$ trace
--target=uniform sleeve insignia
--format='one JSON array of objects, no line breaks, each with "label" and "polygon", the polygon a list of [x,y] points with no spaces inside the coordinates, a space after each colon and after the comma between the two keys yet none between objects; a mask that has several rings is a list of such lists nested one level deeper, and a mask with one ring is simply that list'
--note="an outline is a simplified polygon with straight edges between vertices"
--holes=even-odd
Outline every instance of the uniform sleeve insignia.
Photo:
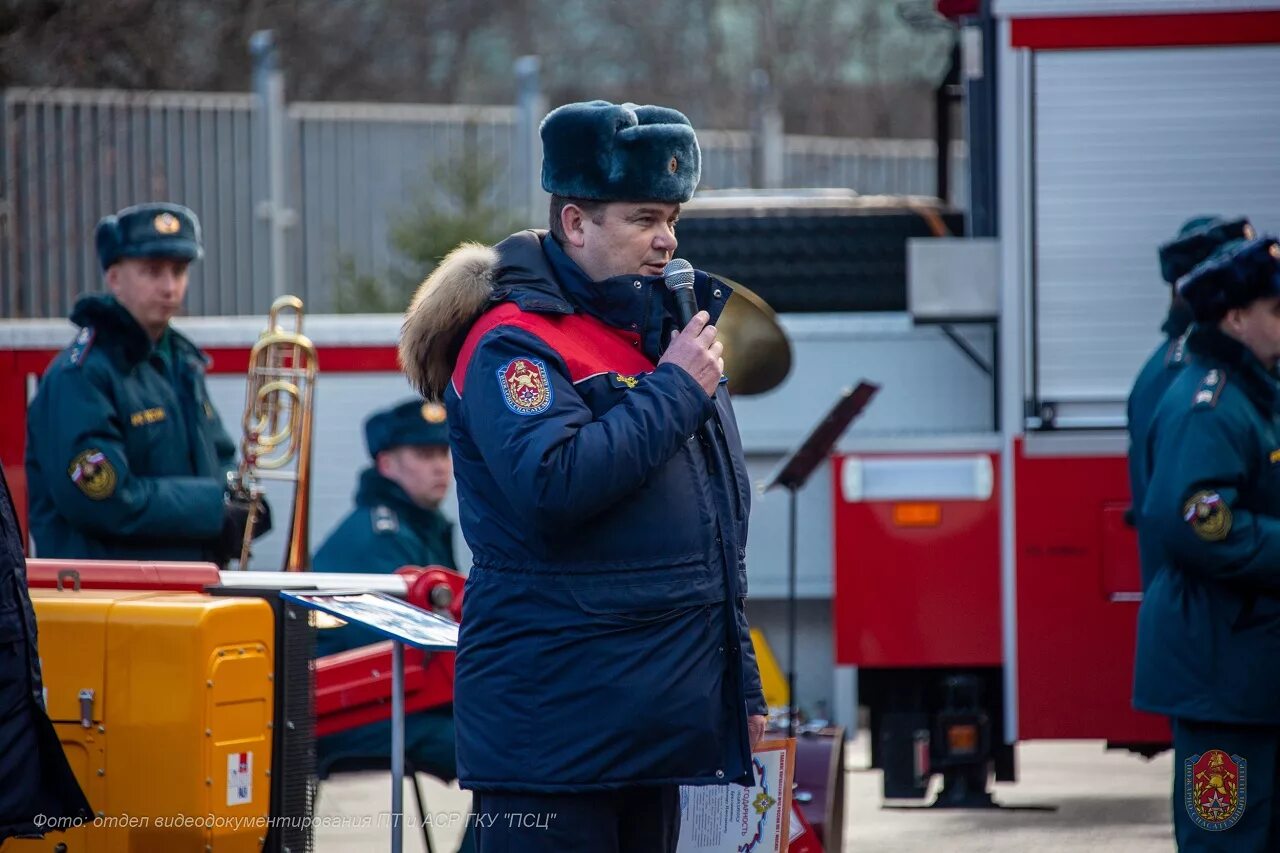
[{"label": "uniform sleeve insignia", "polygon": [[104,453],[96,449],[88,449],[77,455],[68,468],[68,476],[85,495],[94,500],[102,500],[113,494],[117,481],[117,475]]},{"label": "uniform sleeve insignia", "polygon": [[1212,369],[1207,372],[1196,391],[1193,402],[1193,407],[1211,408],[1215,406],[1226,383],[1225,378],[1219,369]]},{"label": "uniform sleeve insignia", "polygon": [[1203,753],[1190,756],[1184,763],[1184,798],[1186,810],[1193,823],[1208,831],[1220,831],[1229,829],[1239,822],[1245,810],[1247,798],[1247,760],[1238,755],[1227,755],[1223,750],[1211,749]]},{"label": "uniform sleeve insignia", "polygon": [[380,505],[374,508],[373,515],[373,528],[375,533],[394,533],[399,531],[399,522],[398,515],[388,507],[383,505]]},{"label": "uniform sleeve insignia", "polygon": [[161,407],[156,407],[132,413],[129,417],[131,426],[136,427],[159,422],[165,420],[166,416],[165,410]]},{"label": "uniform sleeve insignia", "polygon": [[506,405],[514,413],[526,416],[540,414],[549,409],[553,398],[553,389],[550,383],[545,363],[541,360],[525,357],[513,359],[497,371],[498,378]]},{"label": "uniform sleeve insignia", "polygon": [[610,376],[612,386],[618,388],[633,389],[639,383],[639,377],[634,375],[626,375],[615,373]]},{"label": "uniform sleeve insignia", "polygon": [[70,363],[77,366],[81,364],[85,356],[91,348],[95,333],[93,327],[82,327],[71,348],[69,354]]},{"label": "uniform sleeve insignia", "polygon": [[1206,541],[1219,541],[1226,538],[1230,531],[1232,519],[1230,508],[1217,492],[1199,491],[1184,504],[1183,511],[1184,521],[1190,524],[1197,536]]},{"label": "uniform sleeve insignia", "polygon": [[1280,463],[1280,449],[1275,449],[1270,452],[1269,457],[1269,461],[1272,465]]}]

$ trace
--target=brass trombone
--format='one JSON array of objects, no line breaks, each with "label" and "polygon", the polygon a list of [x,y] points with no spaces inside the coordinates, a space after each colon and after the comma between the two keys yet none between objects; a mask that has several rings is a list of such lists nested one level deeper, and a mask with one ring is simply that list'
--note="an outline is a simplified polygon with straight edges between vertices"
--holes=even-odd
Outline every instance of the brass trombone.
[{"label": "brass trombone", "polygon": [[[309,501],[312,449],[314,386],[318,365],[315,345],[302,333],[303,301],[296,296],[288,295],[277,298],[270,308],[267,328],[250,350],[245,407],[242,422],[241,460],[238,470],[229,474],[231,495],[249,502],[251,509],[242,544],[239,569],[248,569],[256,515],[263,496],[261,480],[281,480],[294,482],[293,501],[283,571],[307,571],[310,567],[309,543]],[[294,315],[291,329],[282,327],[279,316],[286,311]],[[292,471],[283,470],[295,457],[297,462]]]}]

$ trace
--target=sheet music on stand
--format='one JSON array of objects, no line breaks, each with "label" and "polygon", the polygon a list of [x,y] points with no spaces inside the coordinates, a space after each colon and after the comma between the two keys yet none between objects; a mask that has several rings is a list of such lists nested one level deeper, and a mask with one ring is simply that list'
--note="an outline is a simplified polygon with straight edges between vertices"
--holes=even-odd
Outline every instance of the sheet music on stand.
[{"label": "sheet music on stand", "polygon": [[403,793],[405,714],[404,701],[404,644],[412,645],[425,651],[452,651],[456,649],[458,637],[458,625],[451,620],[426,611],[383,593],[365,590],[305,592],[280,591],[281,597],[311,610],[335,616],[347,622],[361,625],[392,640],[393,671],[391,764],[392,768],[391,853],[403,853]]}]

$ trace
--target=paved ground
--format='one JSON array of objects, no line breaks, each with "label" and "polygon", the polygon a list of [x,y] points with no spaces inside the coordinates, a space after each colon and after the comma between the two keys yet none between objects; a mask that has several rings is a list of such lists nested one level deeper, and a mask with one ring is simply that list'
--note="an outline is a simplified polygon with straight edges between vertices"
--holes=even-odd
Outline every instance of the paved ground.
[{"label": "paved ground", "polygon": [[[845,852],[850,853],[1087,853],[1116,850],[1125,853],[1168,853],[1174,849],[1170,828],[1171,759],[1168,753],[1149,761],[1124,753],[1104,751],[1100,742],[1084,741],[1024,744],[1018,748],[1022,778],[1015,784],[996,786],[996,799],[1007,806],[1056,806],[1055,810],[1017,810],[966,812],[882,808],[879,772],[866,770],[865,735],[850,750],[847,779],[848,803]],[[389,809],[390,794],[387,774],[360,774],[327,781],[322,785],[316,815],[335,824],[318,828],[317,853],[362,853],[389,850],[388,829],[357,825]],[[433,837],[436,853],[453,853],[470,795],[422,776],[434,824]],[[405,853],[424,851],[417,825],[406,831]],[[406,809],[416,825],[416,812],[411,790],[406,786]]]}]

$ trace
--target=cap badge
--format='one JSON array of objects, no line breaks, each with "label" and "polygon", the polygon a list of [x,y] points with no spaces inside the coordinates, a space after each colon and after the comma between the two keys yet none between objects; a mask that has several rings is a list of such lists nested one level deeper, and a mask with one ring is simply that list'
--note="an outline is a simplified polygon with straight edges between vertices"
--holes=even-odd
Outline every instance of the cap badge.
[{"label": "cap badge", "polygon": [[170,213],[166,212],[157,215],[153,221],[154,228],[159,233],[165,235],[171,235],[177,233],[180,229],[180,223],[177,217]]}]

